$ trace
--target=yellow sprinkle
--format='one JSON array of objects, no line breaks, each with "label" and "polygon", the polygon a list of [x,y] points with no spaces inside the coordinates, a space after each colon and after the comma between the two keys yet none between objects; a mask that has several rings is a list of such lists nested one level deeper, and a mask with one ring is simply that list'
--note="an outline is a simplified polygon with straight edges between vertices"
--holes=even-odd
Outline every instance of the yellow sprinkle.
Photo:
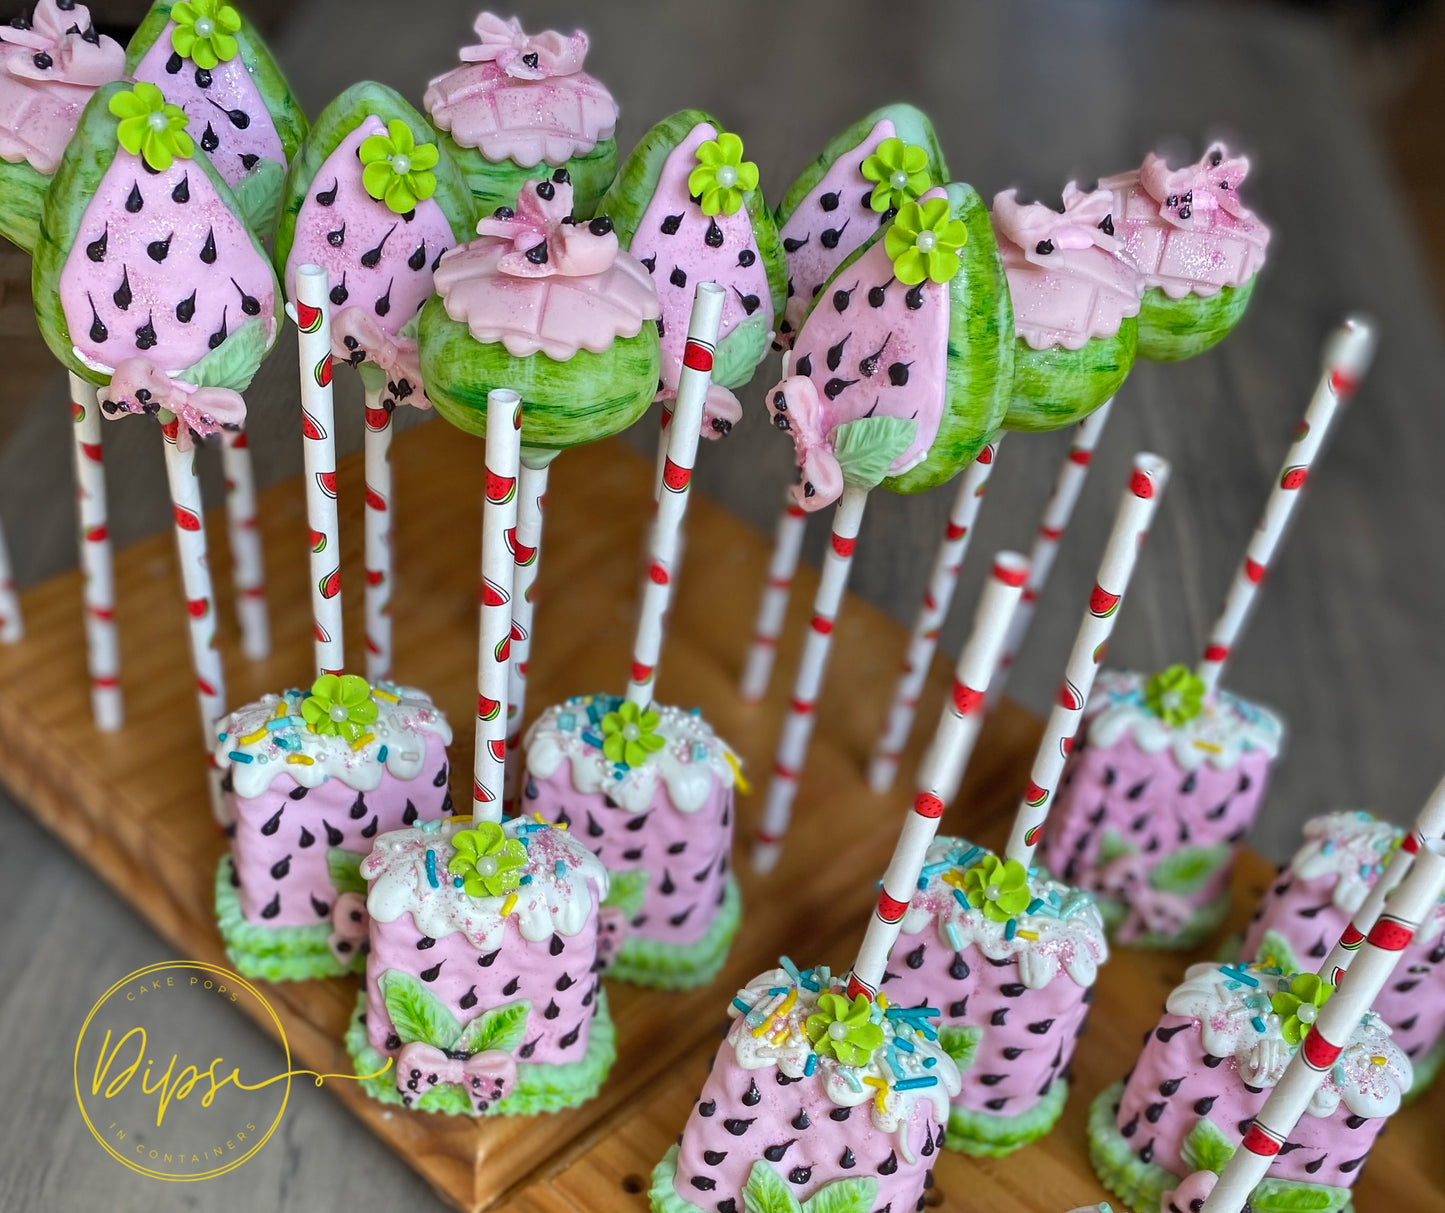
[{"label": "yellow sprinkle", "polygon": [[784,1000],[775,1013],[779,1017],[786,1016],[796,1002],[797,996],[797,988],[793,987],[789,991]]},{"label": "yellow sprinkle", "polygon": [[374,733],[366,733],[350,744],[353,751],[358,751],[375,739]]},{"label": "yellow sprinkle", "polygon": [[755,1038],[759,1038],[776,1030],[776,1022],[771,1016],[750,1031]]},{"label": "yellow sprinkle", "polygon": [[886,1114],[886,1106],[887,1084],[882,1080],[872,1076],[864,1076],[862,1080],[864,1084],[872,1086],[877,1089],[874,1102],[877,1113],[881,1116]]},{"label": "yellow sprinkle", "polygon": [[399,697],[383,690],[373,687],[372,692],[373,697],[380,699],[393,704],[400,702]]},{"label": "yellow sprinkle", "polygon": [[725,757],[733,772],[735,785],[740,795],[748,795],[751,791],[751,785],[743,774],[741,763],[735,754],[730,750],[724,750]]},{"label": "yellow sprinkle", "polygon": [[1039,937],[1037,932],[1020,928],[1015,931],[1016,936],[1022,938],[1029,940],[1037,940]]},{"label": "yellow sprinkle", "polygon": [[517,902],[517,897],[516,893],[510,893],[502,905],[501,916],[504,918],[510,915]]},{"label": "yellow sprinkle", "polygon": [[239,737],[237,740],[239,744],[246,745],[255,743],[266,737],[268,730],[263,728],[245,736]]},{"label": "yellow sprinkle", "polygon": [[550,823],[544,820],[540,813],[534,811],[534,819],[537,824],[548,826],[561,830],[566,830],[569,824],[562,822],[556,822]]},{"label": "yellow sprinkle", "polygon": [[890,1003],[886,995],[880,991],[876,996],[875,1000],[878,1006],[885,1010],[889,1007]]},{"label": "yellow sprinkle", "polygon": [[289,764],[306,765],[314,765],[314,760],[310,757],[303,754],[291,754],[286,757]]},{"label": "yellow sprinkle", "polygon": [[1371,1057],[1371,1063],[1377,1066],[1383,1066],[1387,1064],[1387,1057],[1376,1055]]},{"label": "yellow sprinkle", "polygon": [[772,1039],[771,1043],[775,1046],[780,1046],[785,1043],[788,1038],[790,1033],[786,1024]]},{"label": "yellow sprinkle", "polygon": [[1207,742],[1200,740],[1195,740],[1193,744],[1198,748],[1204,751],[1217,754],[1221,752],[1221,747],[1216,744]]},{"label": "yellow sprinkle", "polygon": [[274,714],[274,718],[281,718],[289,714],[289,704],[283,699],[277,706]]},{"label": "yellow sprinkle", "polygon": [[953,887],[960,889],[965,889],[964,875],[959,869],[951,869],[943,873],[940,879],[945,883]]}]

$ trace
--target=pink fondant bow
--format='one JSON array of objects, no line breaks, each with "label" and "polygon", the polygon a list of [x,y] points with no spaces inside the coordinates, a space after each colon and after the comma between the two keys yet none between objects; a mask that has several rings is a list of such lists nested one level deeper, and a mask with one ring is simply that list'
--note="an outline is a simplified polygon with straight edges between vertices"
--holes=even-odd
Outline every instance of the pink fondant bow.
[{"label": "pink fondant bow", "polygon": [[505,19],[484,11],[476,20],[473,28],[480,40],[479,45],[462,48],[460,58],[465,62],[494,62],[510,76],[519,79],[536,80],[573,74],[581,70],[588,47],[587,36],[578,30],[569,37],[554,31],[546,31],[534,36],[527,35],[516,17]]},{"label": "pink fondant bow", "polygon": [[504,1098],[516,1087],[517,1065],[511,1054],[496,1050],[486,1050],[464,1058],[455,1058],[429,1044],[414,1042],[404,1046],[397,1057],[396,1087],[407,1107],[438,1084],[460,1085],[465,1090],[475,1113],[479,1115]]},{"label": "pink fondant bow", "polygon": [[162,410],[173,413],[181,423],[177,435],[177,444],[181,450],[190,450],[192,433],[207,436],[226,430],[239,430],[244,424],[246,413],[244,400],[239,393],[226,388],[198,387],[168,377],[162,369],[149,359],[137,357],[124,360],[114,369],[110,383],[99,390],[98,399],[103,415],[113,420],[127,413],[154,414]]},{"label": "pink fondant bow", "polygon": [[[716,383],[711,383],[706,394],[700,436],[710,439],[718,439],[727,435],[742,417],[742,406],[732,391]],[[661,403],[664,411],[663,420],[664,428],[670,422],[677,393],[675,387],[661,387],[654,398]],[[666,383],[670,376],[675,383],[680,373],[680,363],[673,367],[664,369],[663,379]],[[669,356],[664,352],[663,357],[665,365]]]},{"label": "pink fondant bow", "polygon": [[114,39],[97,35],[88,11],[83,5],[74,4],[66,11],[54,0],[38,0],[27,29],[10,26],[0,27],[0,70],[15,78],[96,87],[118,79],[125,71],[125,51]]},{"label": "pink fondant bow", "polygon": [[332,930],[327,942],[330,950],[339,963],[346,967],[350,966],[361,946],[368,938],[369,919],[364,896],[355,892],[347,892],[339,895],[332,908],[331,919]]},{"label": "pink fondant bow", "polygon": [[620,906],[601,906],[598,913],[597,961],[604,972],[615,961],[630,927],[629,920]]},{"label": "pink fondant bow", "polygon": [[561,170],[551,178],[525,184],[511,212],[483,218],[477,225],[478,234],[512,241],[512,250],[499,258],[497,270],[512,277],[534,278],[557,275],[579,277],[602,273],[612,266],[618,251],[618,240],[610,219],[603,215],[584,223],[573,220],[573,186]]},{"label": "pink fondant bow", "polygon": [[1081,250],[1096,246],[1112,253],[1117,251],[1118,243],[1109,220],[1114,196],[1107,190],[1083,191],[1072,181],[1063,189],[1063,213],[1041,203],[1023,204],[1017,202],[1017,190],[1008,190],[996,195],[993,204],[993,223],[999,233],[1022,250],[1026,259],[1034,264],[1046,266],[1055,249]]},{"label": "pink fondant bow", "polygon": [[1183,228],[1192,227],[1194,219],[1219,209],[1238,219],[1248,218],[1248,213],[1238,195],[1239,187],[1250,169],[1247,157],[1230,157],[1223,144],[1213,144],[1199,162],[1171,171],[1163,158],[1153,153],[1148,154],[1140,170],[1140,182],[1151,197],[1160,202],[1160,216],[1173,225]]},{"label": "pink fondant bow", "polygon": [[793,439],[798,470],[797,481],[791,491],[798,504],[807,511],[816,511],[837,500],[843,492],[843,476],[829,437],[832,426],[825,427],[822,404],[812,380],[805,376],[790,376],[774,387],[767,395],[767,407],[774,425]]},{"label": "pink fondant bow", "polygon": [[352,306],[344,309],[332,316],[332,355],[355,366],[369,361],[386,373],[388,398],[394,405],[404,404],[428,410],[432,405],[425,393],[420,368],[418,343],[414,338],[394,337],[385,332],[368,308]]}]

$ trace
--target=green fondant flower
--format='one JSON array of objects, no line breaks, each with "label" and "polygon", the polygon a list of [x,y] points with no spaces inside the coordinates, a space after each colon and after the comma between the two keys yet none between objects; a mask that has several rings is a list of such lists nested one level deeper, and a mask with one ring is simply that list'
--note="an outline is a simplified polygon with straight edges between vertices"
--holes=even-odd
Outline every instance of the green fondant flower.
[{"label": "green fondant flower", "polygon": [[194,152],[194,143],[186,131],[187,117],[180,107],[167,103],[160,89],[151,83],[140,82],[130,90],[117,92],[110,99],[108,108],[111,114],[119,118],[117,137],[120,146],[129,153],[142,156],[147,166],[158,172],[169,169],[176,158],[190,158]]},{"label": "green fondant flower", "polygon": [[198,68],[209,70],[237,56],[239,46],[234,35],[241,25],[241,19],[236,9],[218,0],[180,0],[170,12],[174,25],[171,36],[172,49],[179,55],[190,58]]},{"label": "green fondant flower", "polygon": [[885,1041],[882,1027],[871,1019],[872,1005],[864,995],[858,994],[850,1004],[844,995],[825,991],[819,998],[817,1011],[805,1020],[805,1029],[817,1055],[834,1057],[845,1065],[862,1066],[870,1062],[873,1052]]},{"label": "green fondant flower", "polygon": [[1027,871],[1023,864],[1016,860],[1005,861],[993,856],[986,856],[963,873],[963,891],[970,905],[982,911],[986,917],[994,921],[1003,922],[1023,912],[1033,899],[1028,884]]},{"label": "green fondant flower", "polygon": [[1145,704],[1154,714],[1171,727],[1180,727],[1194,719],[1201,712],[1206,688],[1204,682],[1185,665],[1175,664],[1150,678],[1144,690]]},{"label": "green fondant flower", "polygon": [[1298,1045],[1314,1023],[1320,1009],[1333,993],[1333,986],[1314,974],[1297,974],[1290,979],[1288,990],[1282,990],[1272,994],[1271,1008],[1281,1019],[1281,1034],[1290,1045]]},{"label": "green fondant flower", "polygon": [[925,193],[933,184],[928,168],[928,156],[925,148],[905,143],[894,136],[882,141],[871,155],[862,162],[861,173],[865,179],[877,183],[870,199],[871,209],[880,215],[891,209],[896,210]]},{"label": "green fondant flower", "polygon": [[451,840],[456,852],[448,863],[448,872],[461,878],[464,891],[472,897],[503,896],[520,886],[522,873],[527,861],[527,850],[520,841],[507,837],[502,827],[494,822],[483,822],[475,828],[454,833]]},{"label": "green fondant flower", "polygon": [[398,118],[388,122],[386,135],[371,135],[362,141],[359,152],[363,166],[363,184],[367,193],[397,214],[405,214],[415,208],[416,204],[431,197],[436,189],[436,176],[431,170],[438,164],[439,155],[436,146],[430,143],[417,144],[409,126]]},{"label": "green fondant flower", "polygon": [[690,195],[697,197],[704,215],[714,216],[720,213],[732,215],[741,207],[744,193],[757,188],[759,176],[756,164],[742,159],[744,145],[736,134],[724,132],[717,139],[704,142],[697,149],[698,164],[689,175],[687,185]]},{"label": "green fondant flower", "polygon": [[950,219],[949,201],[941,196],[921,202],[909,201],[900,207],[897,216],[885,236],[885,250],[893,262],[898,281],[910,286],[930,280],[936,283],[946,283],[958,272],[961,262],[958,252],[967,241],[967,229],[962,220]]},{"label": "green fondant flower", "polygon": [[600,723],[603,735],[603,753],[609,761],[631,767],[642,766],[649,754],[662,749],[665,744],[664,738],[655,732],[660,722],[660,715],[650,709],[644,712],[633,702],[625,700],[616,711],[605,714]]},{"label": "green fondant flower", "polygon": [[352,743],[365,735],[368,726],[378,718],[378,709],[372,697],[370,684],[361,676],[325,674],[315,679],[309,696],[301,702],[301,712],[309,730],[316,734],[341,736]]}]

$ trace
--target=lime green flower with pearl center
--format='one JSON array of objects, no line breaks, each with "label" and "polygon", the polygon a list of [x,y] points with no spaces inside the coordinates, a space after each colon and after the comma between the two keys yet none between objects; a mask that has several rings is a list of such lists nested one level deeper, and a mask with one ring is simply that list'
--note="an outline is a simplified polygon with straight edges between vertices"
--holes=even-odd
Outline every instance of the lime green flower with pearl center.
[{"label": "lime green flower with pearl center", "polygon": [[234,35],[241,25],[241,18],[236,9],[218,0],[181,0],[172,8],[171,15],[174,26],[171,35],[171,46],[176,53],[193,61],[198,68],[210,70],[238,55],[239,45]]},{"label": "lime green flower with pearl center", "polygon": [[522,873],[527,861],[527,850],[519,840],[507,837],[501,825],[493,822],[483,822],[473,829],[457,832],[451,839],[455,852],[448,864],[448,872],[461,880],[463,890],[471,897],[502,896],[520,887]]},{"label": "lime green flower with pearl center", "polygon": [[340,736],[354,743],[365,735],[368,726],[378,719],[378,711],[369,683],[361,676],[325,674],[315,680],[309,696],[301,702],[301,712],[309,730],[315,734]]},{"label": "lime green flower with pearl center", "polygon": [[1281,1033],[1288,1044],[1298,1045],[1317,1019],[1319,1011],[1334,992],[1334,987],[1314,974],[1299,974],[1291,977],[1288,990],[1280,990],[1271,996],[1271,1009],[1281,1020]]},{"label": "lime green flower with pearl center", "polygon": [[651,709],[644,711],[631,701],[624,701],[617,709],[604,715],[600,723],[603,735],[603,754],[609,761],[631,767],[641,766],[650,754],[661,750],[666,744],[664,738],[655,732],[660,722],[660,715]]},{"label": "lime green flower with pearl center", "polygon": [[161,90],[153,84],[141,81],[132,90],[116,92],[108,102],[109,112],[118,118],[117,139],[120,146],[129,153],[141,156],[152,170],[160,172],[170,168],[176,158],[191,158],[194,153],[194,144],[186,129],[188,120],[182,108],[166,102]]},{"label": "lime green flower with pearl center", "polygon": [[1028,884],[1027,871],[1023,864],[1014,859],[1005,861],[988,855],[963,872],[963,892],[970,906],[981,911],[989,920],[1003,922],[1025,911],[1033,899]]},{"label": "lime green flower with pearl center", "polygon": [[1151,677],[1145,687],[1144,694],[1145,704],[1158,718],[1171,727],[1180,727],[1197,717],[1202,709],[1205,692],[1205,683],[1185,665],[1176,664]]},{"label": "lime green flower with pearl center", "polygon": [[804,1027],[816,1053],[821,1056],[832,1056],[845,1065],[860,1066],[868,1064],[875,1050],[883,1044],[884,1034],[881,1025],[871,1021],[872,1005],[864,995],[858,994],[850,1004],[844,995],[825,991],[819,998],[817,1011],[806,1019]]},{"label": "lime green flower with pearl center", "polygon": [[394,213],[405,214],[414,209],[418,202],[431,198],[438,184],[433,169],[440,159],[437,147],[430,143],[417,144],[410,127],[398,118],[387,123],[387,135],[374,134],[365,138],[358,149],[363,166],[363,186],[370,197],[383,202]]},{"label": "lime green flower with pearl center", "polygon": [[958,252],[967,241],[967,229],[962,220],[950,218],[949,201],[942,196],[920,202],[910,200],[899,208],[897,216],[885,235],[885,250],[893,262],[895,274],[900,282],[911,287],[927,281],[941,284],[949,281],[959,270],[961,262]]},{"label": "lime green flower with pearl center", "polygon": [[877,183],[870,197],[870,208],[880,214],[900,208],[929,190],[934,185],[928,169],[928,154],[924,148],[906,143],[894,136],[880,142],[874,152],[861,163],[861,174],[865,179]]},{"label": "lime green flower with pearl center", "polygon": [[715,216],[720,213],[731,215],[738,211],[743,201],[743,193],[757,189],[759,176],[756,164],[742,159],[744,145],[736,134],[723,132],[716,139],[703,142],[696,151],[698,165],[690,173],[687,183],[688,192],[698,199],[704,215]]}]

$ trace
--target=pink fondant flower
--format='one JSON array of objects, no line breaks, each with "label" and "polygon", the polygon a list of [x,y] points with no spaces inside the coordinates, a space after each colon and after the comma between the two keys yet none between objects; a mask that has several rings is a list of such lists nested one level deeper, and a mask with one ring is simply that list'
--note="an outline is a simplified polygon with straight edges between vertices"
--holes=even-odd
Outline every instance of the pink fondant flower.
[{"label": "pink fondant flower", "polygon": [[565,170],[558,169],[551,178],[525,185],[514,208],[500,208],[494,215],[481,220],[476,227],[479,234],[510,240],[514,249],[500,258],[496,269],[510,276],[529,278],[553,276],[583,277],[601,273],[611,267],[618,253],[618,240],[609,217],[599,216],[586,223],[577,222],[573,215],[573,189]]},{"label": "pink fondant flower", "polygon": [[460,58],[465,62],[494,62],[508,75],[518,79],[537,80],[573,74],[581,70],[588,47],[587,36],[579,31],[568,37],[552,30],[533,36],[527,36],[517,18],[504,19],[485,11],[475,20],[474,29],[480,40],[478,45],[461,49]]}]

